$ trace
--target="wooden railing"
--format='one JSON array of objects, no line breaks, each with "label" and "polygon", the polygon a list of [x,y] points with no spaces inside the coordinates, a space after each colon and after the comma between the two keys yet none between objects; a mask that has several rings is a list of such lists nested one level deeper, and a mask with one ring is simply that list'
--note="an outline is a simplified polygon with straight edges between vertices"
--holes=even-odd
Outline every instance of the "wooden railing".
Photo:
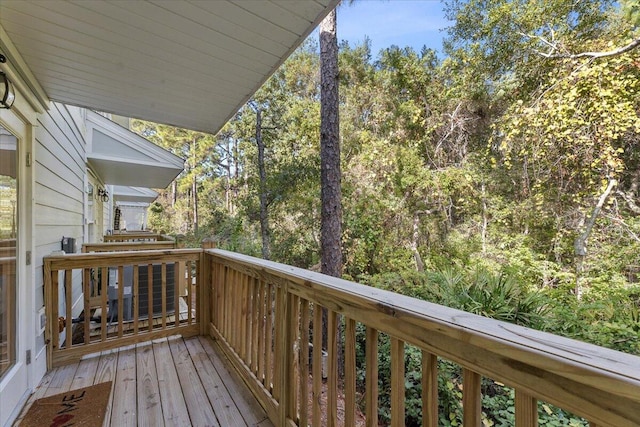
[{"label": "wooden railing", "polygon": [[[198,249],[159,250],[59,255],[44,257],[45,303],[48,320],[46,330],[49,368],[72,362],[87,354],[176,334],[187,336],[202,334],[200,317],[204,311],[200,305],[203,300],[200,293],[207,289],[201,285],[200,275],[202,251]],[[74,286],[77,294],[82,295],[82,316],[72,322]],[[59,312],[60,298],[64,298],[64,312]],[[81,294],[76,290],[79,285],[82,290]]]},{"label": "wooden railing", "polygon": [[160,250],[175,249],[177,245],[174,240],[163,240],[161,241],[144,241],[140,242],[134,241],[119,242],[115,241],[103,243],[84,243],[82,246],[82,253],[101,252],[124,251],[155,250]]},{"label": "wooden railing", "polygon": [[[45,258],[45,300],[48,319],[66,318],[58,330],[56,321],[46,324],[50,367],[77,360],[85,354],[175,334],[190,335],[207,334],[215,338],[277,426],[338,425],[338,405],[343,406],[341,425],[356,425],[357,407],[356,396],[363,396],[366,425],[378,426],[378,360],[382,356],[391,360],[390,425],[401,426],[405,421],[405,344],[417,347],[422,354],[421,377],[423,426],[438,426],[438,357],[455,363],[462,367],[464,426],[481,426],[481,380],[483,376],[515,388],[515,426],[530,427],[538,424],[538,399],[558,406],[590,421],[591,426],[640,426],[640,358],[630,355],[501,322],[297,268],[220,250],[183,249],[171,250],[60,255]],[[84,316],[76,323],[71,323],[73,286],[79,279],[82,283]],[[344,376],[338,377],[338,326],[344,318]],[[148,312],[158,291],[161,296],[161,311],[145,318],[140,313],[141,300],[146,299]],[[330,334],[326,351],[322,350],[320,332],[324,309]],[[391,343],[388,353],[378,348],[379,337],[386,334]],[[365,354],[364,372],[357,372],[356,351]],[[365,331],[364,348],[357,348],[356,331]],[[160,291],[146,284],[155,273],[159,277]],[[171,276],[178,291],[171,298],[167,292]],[[110,276],[122,286],[108,292]],[[126,317],[127,296],[130,288],[131,317]],[[58,314],[59,298],[65,298],[65,311]],[[364,376],[364,387],[357,389],[356,376]],[[91,287],[99,287],[98,299],[91,298]],[[141,296],[146,285],[149,295]]]},{"label": "wooden railing", "polygon": [[[558,406],[590,421],[591,426],[640,426],[640,358],[511,324],[493,320],[411,298],[292,267],[220,250],[207,250],[203,265],[209,289],[208,304],[212,309],[208,332],[221,343],[228,356],[266,410],[276,426],[306,426],[337,425],[338,390],[342,384],[344,392],[344,426],[356,425],[356,327],[366,328],[365,413],[367,426],[378,426],[378,337],[387,334],[391,342],[391,390],[390,409],[392,426],[403,426],[405,421],[405,343],[417,347],[422,353],[422,414],[424,426],[436,427],[438,423],[438,389],[437,358],[444,358],[462,366],[464,426],[481,426],[481,377],[485,376],[515,389],[515,426],[520,427],[538,426],[538,399]],[[323,386],[320,324],[323,308],[328,311],[327,380]],[[337,362],[338,356],[337,335],[339,316],[344,316],[344,377],[338,378]],[[324,386],[326,391],[326,405],[321,398]]]},{"label": "wooden railing", "polygon": [[109,235],[104,235],[103,240],[105,243],[110,242],[140,242],[163,241],[173,241],[174,239],[166,235],[148,232],[123,232]]}]

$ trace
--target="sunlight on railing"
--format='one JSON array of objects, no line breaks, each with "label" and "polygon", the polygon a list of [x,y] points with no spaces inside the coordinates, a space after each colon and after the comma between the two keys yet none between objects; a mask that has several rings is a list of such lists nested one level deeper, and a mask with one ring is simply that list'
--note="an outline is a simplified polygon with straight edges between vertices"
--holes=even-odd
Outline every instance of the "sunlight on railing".
[{"label": "sunlight on railing", "polygon": [[[210,327],[210,335],[221,342],[231,361],[241,373],[276,425],[357,425],[378,426],[378,411],[385,405],[390,409],[390,426],[405,426],[406,375],[405,370],[406,351],[417,349],[422,355],[420,374],[422,426],[438,426],[438,368],[440,360],[454,362],[460,367],[460,389],[465,427],[483,424],[481,379],[490,378],[515,389],[515,426],[538,426],[538,399],[572,412],[591,421],[591,426],[640,426],[640,358],[615,351],[451,309],[408,297],[292,267],[220,250],[207,250],[205,260],[211,272],[210,304],[213,308]],[[382,405],[378,379],[384,379],[377,362],[390,357],[390,400]],[[322,309],[327,309],[329,338],[325,356],[321,351]],[[340,319],[344,319],[342,331],[344,349],[337,348]],[[344,354],[344,373],[338,376],[338,357]],[[328,369],[323,380],[323,360],[326,356]],[[356,364],[356,352],[365,363]]]}]

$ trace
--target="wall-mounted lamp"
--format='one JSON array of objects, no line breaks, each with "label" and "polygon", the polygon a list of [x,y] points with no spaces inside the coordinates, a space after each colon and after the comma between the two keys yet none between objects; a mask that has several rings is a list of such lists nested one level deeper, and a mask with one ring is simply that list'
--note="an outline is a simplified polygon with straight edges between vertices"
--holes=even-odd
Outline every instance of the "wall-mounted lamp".
[{"label": "wall-mounted lamp", "polygon": [[97,192],[96,197],[97,200],[101,200],[103,202],[108,202],[109,200],[109,195],[107,191],[103,188],[99,188]]},{"label": "wall-mounted lamp", "polygon": [[[0,107],[3,108],[10,109],[15,101],[15,94],[14,90],[13,85],[7,76],[3,71],[0,71]],[[6,57],[0,54],[0,63],[6,63]]]}]

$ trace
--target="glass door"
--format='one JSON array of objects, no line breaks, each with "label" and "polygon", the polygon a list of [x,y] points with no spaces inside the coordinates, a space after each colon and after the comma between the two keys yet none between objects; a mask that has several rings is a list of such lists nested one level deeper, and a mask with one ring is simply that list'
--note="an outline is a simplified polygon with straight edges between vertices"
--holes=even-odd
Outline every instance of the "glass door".
[{"label": "glass door", "polygon": [[17,138],[0,125],[0,380],[16,362],[17,291],[16,268],[16,247],[18,220],[17,209],[18,205],[17,194]]},{"label": "glass door", "polygon": [[33,293],[30,276],[27,272],[32,272],[32,266],[27,267],[24,255],[31,250],[30,214],[29,204],[31,168],[25,166],[29,134],[27,124],[12,110],[0,109],[0,426],[9,424],[19,411],[30,390],[29,377],[33,363],[29,364],[28,349],[32,348],[34,339],[33,324],[29,313],[33,313]]}]

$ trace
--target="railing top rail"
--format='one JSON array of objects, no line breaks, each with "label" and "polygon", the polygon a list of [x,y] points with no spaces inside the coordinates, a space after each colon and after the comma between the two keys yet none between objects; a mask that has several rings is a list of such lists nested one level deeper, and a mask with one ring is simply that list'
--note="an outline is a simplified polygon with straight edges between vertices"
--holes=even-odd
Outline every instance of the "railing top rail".
[{"label": "railing top rail", "polygon": [[527,391],[532,395],[597,421],[603,414],[589,406],[589,402],[613,401],[611,411],[624,407],[626,420],[633,418],[640,421],[640,357],[635,356],[543,332],[449,308],[428,302],[298,268],[217,249],[205,250],[222,263],[265,281],[286,286],[288,291],[341,314],[453,361],[471,370]]},{"label": "railing top rail", "polygon": [[168,262],[197,259],[203,250],[197,249],[172,249],[132,251],[122,251],[72,254],[56,255],[44,256],[44,262],[53,270],[80,268],[89,266],[93,267],[110,266],[116,264],[132,264],[160,262]]},{"label": "railing top rail", "polygon": [[176,243],[175,241],[164,240],[162,241],[136,242],[131,242],[127,241],[123,242],[116,242],[90,243],[84,243],[82,246],[84,251],[119,251],[135,249],[148,249],[146,250],[171,248],[175,247]]},{"label": "railing top rail", "polygon": [[172,236],[167,235],[149,232],[139,232],[125,232],[113,234],[105,235],[104,234],[103,239],[107,240],[120,239],[137,239],[135,238],[144,239],[150,239],[155,238],[161,240],[174,240]]}]

